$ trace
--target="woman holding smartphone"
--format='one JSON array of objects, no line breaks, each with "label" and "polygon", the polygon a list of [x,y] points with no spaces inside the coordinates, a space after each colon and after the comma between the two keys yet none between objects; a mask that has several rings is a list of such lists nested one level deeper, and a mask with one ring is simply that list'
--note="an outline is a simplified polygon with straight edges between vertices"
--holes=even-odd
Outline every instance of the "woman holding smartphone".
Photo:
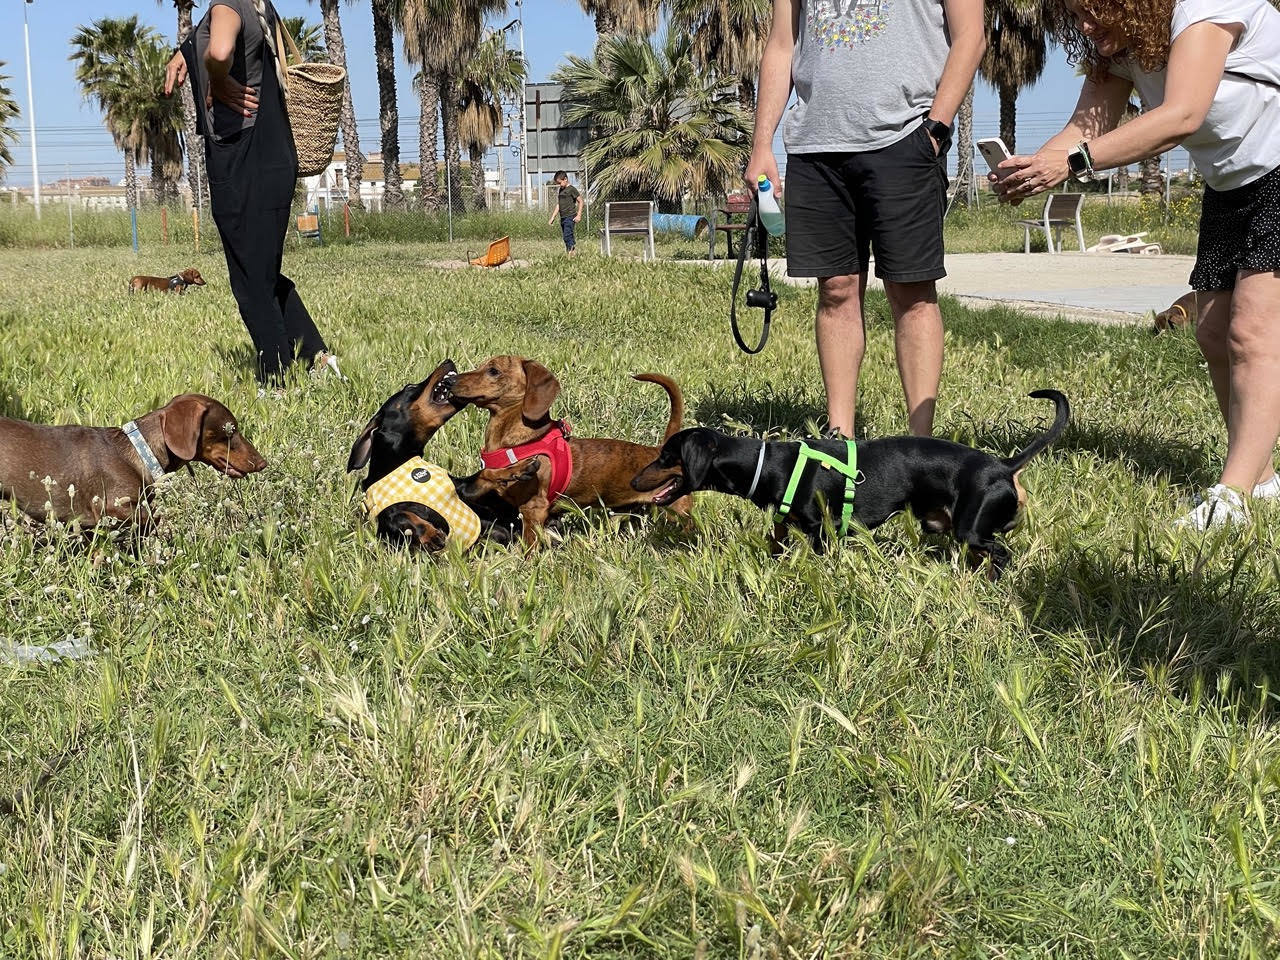
[{"label": "woman holding smartphone", "polygon": [[[1072,61],[1084,64],[1086,74],[1077,106],[1066,127],[1031,156],[1011,156],[990,178],[1001,199],[1015,204],[1075,177],[1087,181],[1098,171],[1127,165],[1179,145],[1186,147],[1205,183],[1196,262],[1188,283],[1198,292],[1197,342],[1205,358],[1227,433],[1227,455],[1220,479],[1178,524],[1196,529],[1248,520],[1249,500],[1280,497],[1280,483],[1271,461],[1280,430],[1280,13],[1265,0],[1046,0],[1056,36]],[[1143,115],[1120,125],[1126,106],[1135,88],[1145,107]]]},{"label": "woman holding smartphone", "polygon": [[290,217],[297,172],[297,159],[283,94],[283,51],[275,50],[278,15],[268,0],[216,0],[168,66],[165,88],[166,96],[190,76],[197,109],[197,128],[204,136],[212,214],[222,239],[232,290],[257,353],[257,376],[264,387],[282,387],[284,372],[298,355],[312,361],[316,369],[339,369],[291,280],[281,273],[283,247]]}]

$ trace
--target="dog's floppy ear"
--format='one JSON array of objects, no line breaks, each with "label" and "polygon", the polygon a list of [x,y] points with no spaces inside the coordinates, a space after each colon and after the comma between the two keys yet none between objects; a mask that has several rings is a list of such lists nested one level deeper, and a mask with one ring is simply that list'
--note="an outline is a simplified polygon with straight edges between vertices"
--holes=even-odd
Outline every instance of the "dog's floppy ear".
[{"label": "dog's floppy ear", "polygon": [[687,485],[690,490],[702,489],[708,473],[718,451],[715,435],[709,431],[698,430],[690,432],[682,441],[681,450],[682,471]]},{"label": "dog's floppy ear", "polygon": [[166,446],[173,456],[184,461],[194,460],[199,450],[205,417],[208,412],[210,404],[208,399],[197,395],[187,394],[175,398],[161,411],[161,425]]},{"label": "dog's floppy ear", "polygon": [[351,448],[346,471],[351,472],[364,468],[368,463],[371,457],[372,435],[381,422],[382,416],[381,410],[370,419]]},{"label": "dog's floppy ear", "polygon": [[522,411],[523,417],[529,420],[540,420],[548,415],[550,408],[560,391],[559,381],[551,371],[541,364],[531,360],[524,360],[523,365],[526,382]]}]

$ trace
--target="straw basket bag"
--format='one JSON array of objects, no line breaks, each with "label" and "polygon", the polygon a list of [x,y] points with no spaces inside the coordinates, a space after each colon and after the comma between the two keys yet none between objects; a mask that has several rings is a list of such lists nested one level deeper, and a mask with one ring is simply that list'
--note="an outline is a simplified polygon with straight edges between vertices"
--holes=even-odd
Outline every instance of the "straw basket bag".
[{"label": "straw basket bag", "polygon": [[278,17],[275,26],[277,54],[287,48],[295,63],[285,68],[285,98],[298,159],[298,177],[318,175],[332,163],[340,118],[346,69],[333,64],[320,62],[304,62],[291,35],[283,30]]}]

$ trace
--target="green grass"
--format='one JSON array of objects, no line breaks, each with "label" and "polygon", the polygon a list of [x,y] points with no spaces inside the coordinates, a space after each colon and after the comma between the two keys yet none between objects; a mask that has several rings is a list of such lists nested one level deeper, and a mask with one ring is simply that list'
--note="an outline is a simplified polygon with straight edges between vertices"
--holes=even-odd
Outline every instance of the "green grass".
[{"label": "green grass", "polygon": [[[499,548],[418,560],[387,552],[358,518],[344,461],[355,433],[383,398],[448,355],[467,366],[494,352],[524,353],[551,365],[565,385],[555,410],[580,432],[654,440],[667,416],[662,392],[627,375],[657,369],[681,380],[693,422],[795,433],[823,406],[811,336],[813,293],[787,288],[766,354],[748,359],[734,349],[724,322],[727,275],[667,264],[548,259],[516,272],[441,271],[422,266],[429,247],[367,245],[293,251],[286,264],[353,379],[297,384],[283,400],[256,398],[244,335],[215,255],[194,258],[211,285],[182,297],[127,297],[123,281],[145,264],[125,250],[0,252],[0,410],[45,421],[119,423],[189,389],[224,399],[272,466],[239,484],[200,468],[161,491],[162,531],[138,553],[9,525],[0,544],[1,633],[28,644],[89,636],[101,655],[72,663],[0,670],[0,955],[7,957],[1102,957],[1274,956],[1280,915],[1279,742],[1272,724],[1280,597],[1273,514],[1240,539],[1174,537],[1177,498],[1216,476],[1222,436],[1191,338],[971,311],[945,299],[948,362],[939,414],[940,432],[1007,455],[1050,414],[1028,391],[1056,385],[1075,403],[1073,429],[1024,473],[1032,510],[1009,541],[1016,559],[998,584],[970,572],[949,543],[923,541],[905,519],[819,557],[799,543],[780,560],[768,556],[768,517],[733,499],[700,496],[697,534],[593,514],[567,519],[563,543],[529,556]],[[873,299],[862,406],[868,435],[899,433],[905,424],[882,299]],[[469,410],[442,430],[428,455],[459,470],[473,464],[483,417]]]},{"label": "green grass", "polygon": [[[1149,242],[1159,242],[1166,253],[1195,254],[1200,203],[1198,195],[1176,197],[1167,211],[1158,198],[1117,197],[1111,205],[1102,194],[1087,197],[1083,217],[1087,245],[1105,234],[1147,232]],[[129,247],[133,240],[127,211],[75,212],[69,229],[66,209],[51,205],[38,222],[29,209],[0,204],[0,248]],[[1037,199],[1015,208],[998,204],[990,194],[984,193],[981,208],[952,207],[944,224],[947,252],[962,253],[1023,250],[1023,230],[1014,221],[1039,215],[1043,201]],[[350,213],[350,235],[346,235],[341,209],[321,214],[325,242],[330,245],[378,243],[448,245],[450,227],[447,215],[414,213]],[[529,211],[470,214],[453,218],[453,242],[447,255],[461,257],[468,250],[477,255],[485,242],[506,235],[513,238],[518,256],[560,250],[559,226],[548,227],[545,214]],[[145,255],[160,256],[196,249],[195,228],[189,211],[169,211],[166,232],[159,209],[147,208],[140,212],[138,222],[140,248]],[[657,246],[664,258],[701,259],[707,255],[706,239],[688,240],[671,235],[658,235]],[[603,218],[603,205],[598,205],[578,229],[579,245],[595,249]],[[201,225],[200,252],[218,252],[221,248],[216,229],[206,209]],[[292,235],[290,242],[301,247],[315,244]],[[1042,234],[1032,240],[1036,249],[1044,250],[1045,242]],[[717,238],[718,253],[724,254],[723,239]],[[779,240],[775,254],[782,255],[785,247]]]}]

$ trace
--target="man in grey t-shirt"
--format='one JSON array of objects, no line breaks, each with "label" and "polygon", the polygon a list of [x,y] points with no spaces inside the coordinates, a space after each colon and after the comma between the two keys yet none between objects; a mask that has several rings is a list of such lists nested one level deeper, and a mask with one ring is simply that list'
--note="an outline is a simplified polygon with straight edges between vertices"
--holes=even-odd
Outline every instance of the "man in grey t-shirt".
[{"label": "man in grey t-shirt", "polygon": [[785,208],[789,275],[818,278],[817,346],[827,397],[830,432],[853,437],[858,377],[865,347],[863,304],[871,249],[895,319],[897,356],[912,434],[931,435],[942,364],[943,331],[934,282],[944,276],[942,226],[947,183],[946,160],[953,118],[970,85],[984,49],[983,0],[774,0],[773,23],[761,64],[755,135],[746,178],[753,188],[762,173],[780,187],[772,141],[793,87],[797,98],[786,112],[783,130],[787,157]]}]

